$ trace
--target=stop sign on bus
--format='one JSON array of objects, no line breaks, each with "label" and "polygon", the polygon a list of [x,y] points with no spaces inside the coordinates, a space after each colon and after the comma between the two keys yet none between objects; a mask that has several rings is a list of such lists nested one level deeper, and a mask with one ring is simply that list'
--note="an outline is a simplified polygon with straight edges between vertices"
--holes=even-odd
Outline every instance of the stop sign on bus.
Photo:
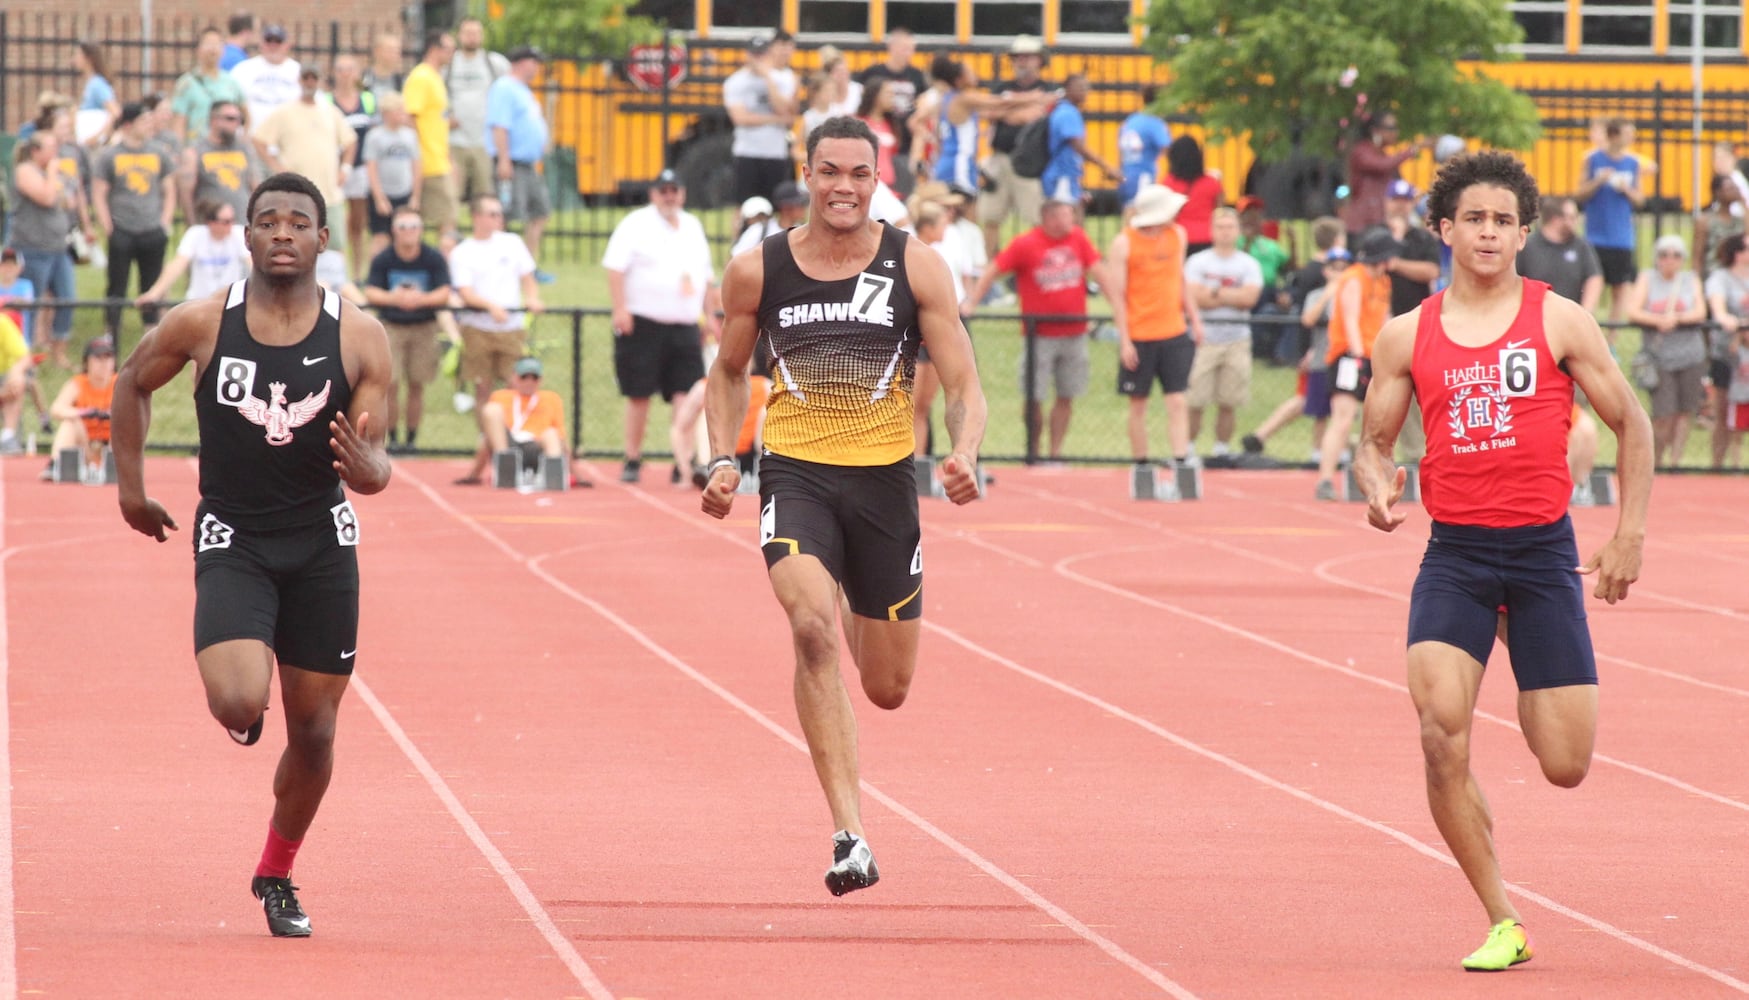
[{"label": "stop sign on bus", "polygon": [[664,88],[664,81],[669,87],[680,83],[686,76],[686,50],[683,45],[675,44],[667,48],[666,82],[664,79],[664,48],[660,45],[638,45],[630,48],[626,64],[626,73],[631,82],[640,89],[649,92],[658,91]]}]

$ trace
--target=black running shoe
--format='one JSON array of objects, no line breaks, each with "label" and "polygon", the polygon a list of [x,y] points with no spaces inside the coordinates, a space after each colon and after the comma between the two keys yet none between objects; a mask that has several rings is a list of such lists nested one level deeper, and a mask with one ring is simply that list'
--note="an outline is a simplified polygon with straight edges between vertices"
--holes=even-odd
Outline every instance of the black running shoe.
[{"label": "black running shoe", "polygon": [[277,937],[306,937],[311,935],[310,921],[295,895],[297,888],[288,878],[257,876],[251,882],[251,890],[254,896],[262,901],[270,932]]},{"label": "black running shoe", "polygon": [[641,459],[627,459],[624,464],[620,476],[621,483],[634,484],[639,481],[641,469]]},{"label": "black running shoe", "polygon": [[1264,449],[1263,441],[1255,434],[1245,434],[1242,439],[1242,445],[1243,449],[1246,454],[1261,454]]},{"label": "black running shoe", "polygon": [[833,896],[842,896],[850,892],[871,886],[879,880],[879,873],[871,850],[865,840],[854,834],[841,830],[834,835],[834,863],[825,876],[826,885]]},{"label": "black running shoe", "polygon": [[251,746],[258,742],[263,732],[265,711],[245,730],[225,729],[231,738],[237,743],[244,746]]}]

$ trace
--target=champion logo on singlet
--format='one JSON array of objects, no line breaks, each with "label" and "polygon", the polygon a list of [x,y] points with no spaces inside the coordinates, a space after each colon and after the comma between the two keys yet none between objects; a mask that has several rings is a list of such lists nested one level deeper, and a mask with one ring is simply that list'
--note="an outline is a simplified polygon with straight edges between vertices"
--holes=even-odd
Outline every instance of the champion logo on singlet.
[{"label": "champion logo on singlet", "polygon": [[827,322],[864,322],[892,328],[894,324],[894,311],[889,301],[895,284],[894,278],[864,272],[857,275],[857,283],[849,301],[801,303],[782,307],[778,312],[778,324],[780,328]]}]

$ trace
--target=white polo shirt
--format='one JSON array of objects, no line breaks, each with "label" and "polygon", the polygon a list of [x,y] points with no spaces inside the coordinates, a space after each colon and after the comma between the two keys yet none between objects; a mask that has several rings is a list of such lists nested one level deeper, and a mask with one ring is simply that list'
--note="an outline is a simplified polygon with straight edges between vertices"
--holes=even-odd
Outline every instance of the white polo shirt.
[{"label": "white polo shirt", "polygon": [[672,226],[653,205],[632,211],[616,226],[601,262],[606,269],[625,275],[626,306],[633,315],[664,324],[693,324],[700,320],[705,294],[714,277],[709,244],[698,218],[683,211]]},{"label": "white polo shirt", "polygon": [[497,232],[484,241],[470,237],[453,247],[448,259],[452,288],[471,288],[479,297],[505,308],[509,314],[504,324],[495,323],[489,313],[473,311],[460,312],[458,322],[482,331],[507,332],[523,328],[522,277],[536,271],[535,263],[522,239],[508,232]]}]

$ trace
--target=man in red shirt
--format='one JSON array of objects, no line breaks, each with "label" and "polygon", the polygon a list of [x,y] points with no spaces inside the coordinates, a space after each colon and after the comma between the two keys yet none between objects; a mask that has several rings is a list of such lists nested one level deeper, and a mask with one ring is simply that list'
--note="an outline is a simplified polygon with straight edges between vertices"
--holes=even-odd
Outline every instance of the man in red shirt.
[{"label": "man in red shirt", "polygon": [[[1584,779],[1592,756],[1597,723],[1597,679],[1580,575],[1596,575],[1595,596],[1614,605],[1639,575],[1652,471],[1652,437],[1649,419],[1614,361],[1595,319],[1580,306],[1515,273],[1515,261],[1539,207],[1535,182],[1514,156],[1484,153],[1452,159],[1441,171],[1429,194],[1429,214],[1452,251],[1451,286],[1386,324],[1376,341],[1356,478],[1369,499],[1368,520],[1380,530],[1393,531],[1408,515],[1391,510],[1403,491],[1407,473],[1389,460],[1412,395],[1419,401],[1427,443],[1420,474],[1422,502],[1432,521],[1431,539],[1412,593],[1408,626],[1408,685],[1419,716],[1429,805],[1442,836],[1487,911],[1491,930],[1483,946],[1462,961],[1466,969],[1497,972],[1531,958],[1530,942],[1505,888],[1492,842],[1492,819],[1469,764],[1471,723],[1484,668],[1497,633],[1506,644],[1519,689],[1519,724],[1548,781],[1571,788]],[[1621,502],[1615,535],[1581,567],[1567,507],[1572,490],[1565,450],[1576,382],[1617,437]]]},{"label": "man in red shirt", "polygon": [[[1087,282],[1090,277],[1102,288],[1115,287],[1095,247],[1078,224],[1078,201],[1051,200],[1042,208],[1041,224],[1015,238],[982,273],[975,289],[961,303],[962,315],[969,317],[997,279],[1014,273],[1028,344],[1021,357],[1020,379],[1029,455],[1036,454],[1046,388],[1054,388],[1055,398],[1050,417],[1049,459],[1060,460],[1075,398],[1084,393],[1090,380],[1086,330]],[[1118,331],[1126,329],[1124,305],[1120,297],[1108,300]],[[1048,316],[1056,319],[1032,320],[1031,316]]]}]

